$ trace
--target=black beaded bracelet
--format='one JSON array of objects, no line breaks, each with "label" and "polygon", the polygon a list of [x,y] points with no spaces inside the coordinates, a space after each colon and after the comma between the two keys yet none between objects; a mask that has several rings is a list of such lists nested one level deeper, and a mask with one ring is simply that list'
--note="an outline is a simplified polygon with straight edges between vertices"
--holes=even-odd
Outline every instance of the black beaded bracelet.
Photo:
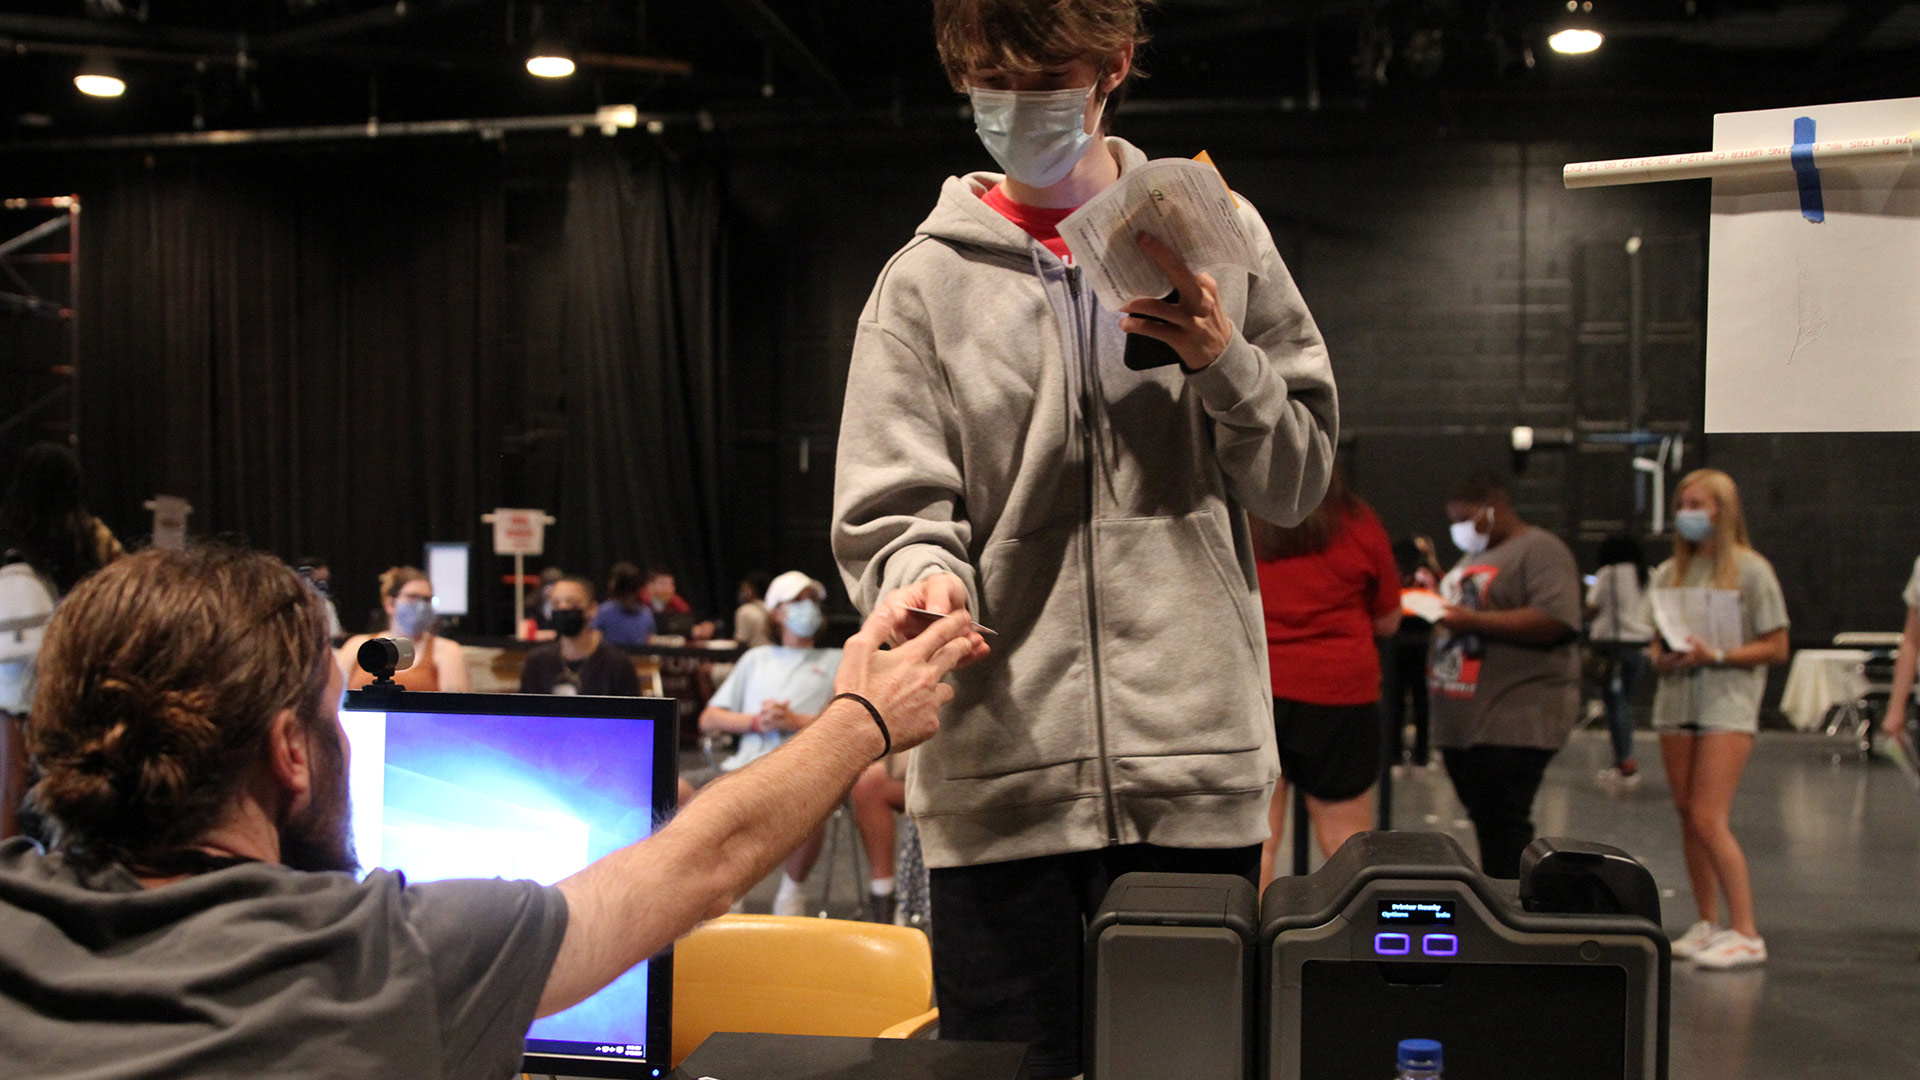
[{"label": "black beaded bracelet", "polygon": [[877,761],[885,759],[891,752],[891,736],[879,710],[866,698],[856,693],[847,692],[835,695],[830,701],[849,700],[860,704],[871,715],[883,738],[883,751],[874,759]]}]

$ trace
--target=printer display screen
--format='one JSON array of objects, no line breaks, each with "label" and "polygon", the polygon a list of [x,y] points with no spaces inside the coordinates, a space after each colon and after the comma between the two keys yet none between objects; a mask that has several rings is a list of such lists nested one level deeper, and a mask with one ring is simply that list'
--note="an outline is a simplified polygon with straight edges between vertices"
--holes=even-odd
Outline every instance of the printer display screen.
[{"label": "printer display screen", "polygon": [[1378,923],[1383,926],[1453,926],[1456,921],[1456,901],[1445,900],[1379,899],[1378,904]]}]

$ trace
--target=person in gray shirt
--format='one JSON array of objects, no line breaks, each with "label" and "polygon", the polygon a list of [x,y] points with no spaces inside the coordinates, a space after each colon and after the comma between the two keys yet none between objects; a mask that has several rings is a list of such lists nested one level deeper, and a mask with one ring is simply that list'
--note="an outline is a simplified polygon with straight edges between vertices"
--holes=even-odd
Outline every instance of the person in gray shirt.
[{"label": "person in gray shirt", "polygon": [[1524,521],[1513,506],[1505,482],[1485,474],[1470,479],[1448,503],[1454,541],[1464,557],[1440,584],[1449,608],[1437,625],[1429,657],[1432,741],[1442,750],[1447,772],[1475,828],[1483,871],[1490,877],[1517,878],[1521,853],[1535,833],[1530,811],[1547,766],[1577,722],[1579,709],[1577,635],[1582,619],[1579,573],[1571,551],[1561,539]]},{"label": "person in gray shirt", "polygon": [[347,749],[337,710],[341,686],[319,597],[272,557],[225,546],[151,551],[121,560],[79,585],[48,627],[28,741],[43,774],[30,795],[53,827],[51,851],[18,837],[0,846],[0,1073],[58,1080],[152,1077],[505,1077],[517,1071],[529,1022],[577,1003],[730,904],[827,816],[863,769],[886,750],[925,742],[952,690],[941,681],[956,663],[985,649],[965,614],[949,616],[890,652],[878,645],[899,635],[890,604],[847,644],[835,701],[780,751],[718,783],[664,829],[552,886],[496,880],[414,884],[380,869],[356,881],[347,798]]}]

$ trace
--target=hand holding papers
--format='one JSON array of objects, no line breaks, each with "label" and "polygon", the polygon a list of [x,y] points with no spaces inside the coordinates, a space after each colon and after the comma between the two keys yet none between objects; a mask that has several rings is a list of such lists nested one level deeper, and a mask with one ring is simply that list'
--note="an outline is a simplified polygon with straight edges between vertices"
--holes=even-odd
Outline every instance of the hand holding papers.
[{"label": "hand holding papers", "polygon": [[1439,623],[1446,614],[1448,606],[1444,599],[1435,591],[1427,589],[1404,589],[1401,594],[1402,614],[1419,618],[1431,623]]},{"label": "hand holding papers", "polygon": [[1105,308],[1116,311],[1136,300],[1162,298],[1179,284],[1138,243],[1140,233],[1155,237],[1196,273],[1236,268],[1253,274],[1259,269],[1253,239],[1236,210],[1234,199],[1217,171],[1208,164],[1185,159],[1158,159],[1128,171],[1116,183],[1093,197],[1059,224],[1059,231]]},{"label": "hand holding papers", "polygon": [[1691,588],[1657,588],[1650,592],[1654,621],[1666,647],[1670,650],[1683,653],[1692,651],[1692,640],[1696,639],[1718,653],[1728,652],[1744,644],[1737,590]]}]

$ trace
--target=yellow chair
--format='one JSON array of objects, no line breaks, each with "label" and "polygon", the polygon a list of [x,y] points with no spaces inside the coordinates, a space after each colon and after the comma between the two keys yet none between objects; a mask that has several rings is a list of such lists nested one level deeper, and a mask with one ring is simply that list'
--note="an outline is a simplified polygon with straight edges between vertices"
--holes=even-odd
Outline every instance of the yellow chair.
[{"label": "yellow chair", "polygon": [[938,1021],[938,1010],[929,1008],[932,997],[931,951],[926,935],[918,929],[843,920],[753,915],[725,915],[695,930],[675,946],[672,1058],[676,1066],[712,1033],[719,1031],[836,1036],[907,1038],[923,1035]]}]

